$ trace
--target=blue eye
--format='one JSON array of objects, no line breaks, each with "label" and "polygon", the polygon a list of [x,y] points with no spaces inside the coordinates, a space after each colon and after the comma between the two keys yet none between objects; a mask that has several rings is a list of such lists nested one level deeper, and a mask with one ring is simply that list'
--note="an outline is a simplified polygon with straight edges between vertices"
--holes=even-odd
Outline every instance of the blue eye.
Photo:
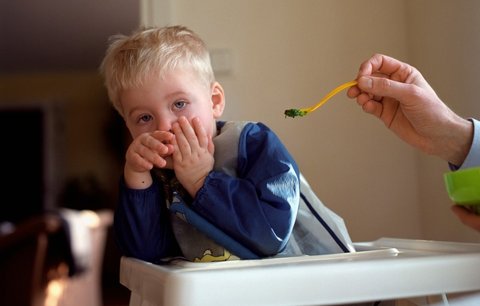
[{"label": "blue eye", "polygon": [[174,102],[173,106],[177,109],[183,109],[186,105],[187,103],[184,101],[178,101]]},{"label": "blue eye", "polygon": [[145,114],[141,116],[140,116],[138,120],[139,123],[143,123],[151,121],[153,119],[151,115]]}]

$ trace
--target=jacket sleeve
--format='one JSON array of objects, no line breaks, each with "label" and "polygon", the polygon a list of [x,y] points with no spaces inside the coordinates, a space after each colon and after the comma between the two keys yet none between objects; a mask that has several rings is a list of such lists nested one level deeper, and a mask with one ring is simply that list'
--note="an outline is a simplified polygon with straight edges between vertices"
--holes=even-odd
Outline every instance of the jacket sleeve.
[{"label": "jacket sleeve", "polygon": [[162,195],[159,188],[159,183],[154,179],[152,186],[143,190],[136,190],[127,188],[122,180],[120,184],[120,192],[118,205],[115,212],[114,219],[114,228],[116,241],[120,249],[124,255],[133,257],[147,261],[156,262],[160,259],[170,256],[175,256],[179,254],[179,249],[174,238],[169,219],[169,215]]},{"label": "jacket sleeve", "polygon": [[299,172],[295,162],[277,136],[267,127],[260,123],[250,123],[243,129],[239,142],[238,154],[237,177],[230,176],[222,172],[212,171],[199,191],[192,205],[194,210],[236,240],[260,256],[272,256],[282,251],[289,239],[296,217],[299,201]]}]

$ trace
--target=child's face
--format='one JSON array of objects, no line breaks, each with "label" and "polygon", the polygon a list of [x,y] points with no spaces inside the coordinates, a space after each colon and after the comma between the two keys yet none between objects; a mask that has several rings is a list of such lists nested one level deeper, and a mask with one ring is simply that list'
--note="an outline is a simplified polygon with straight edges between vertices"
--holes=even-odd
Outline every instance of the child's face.
[{"label": "child's face", "polygon": [[220,84],[216,83],[209,87],[199,80],[196,74],[187,70],[176,69],[168,73],[162,78],[156,76],[149,78],[142,87],[125,90],[120,93],[120,98],[124,119],[131,134],[134,138],[143,133],[157,131],[170,131],[172,124],[177,121],[180,116],[186,117],[190,122],[194,117],[198,117],[203,125],[208,134],[214,137],[216,133],[216,128],[215,119],[219,118],[223,112],[224,106],[224,93]]}]

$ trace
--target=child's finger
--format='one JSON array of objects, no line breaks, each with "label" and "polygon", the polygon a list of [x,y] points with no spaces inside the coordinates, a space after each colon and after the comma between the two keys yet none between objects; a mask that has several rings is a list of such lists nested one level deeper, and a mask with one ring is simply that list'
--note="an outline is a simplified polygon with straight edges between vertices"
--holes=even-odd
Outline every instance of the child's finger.
[{"label": "child's finger", "polygon": [[149,170],[153,167],[153,163],[145,156],[148,155],[148,150],[139,142],[133,142],[130,146],[126,153],[126,163],[130,165],[130,168],[135,169],[135,171],[145,171]]},{"label": "child's finger", "polygon": [[172,142],[174,149],[173,156],[175,160],[183,160],[183,156],[186,155],[190,154],[190,147],[188,142],[178,122],[176,122],[172,124],[172,130],[175,135],[175,136]]},{"label": "child's finger", "polygon": [[153,168],[153,164],[151,163],[139,154],[134,152],[128,156],[127,157],[127,163],[131,165],[130,167],[135,170],[138,171],[142,171],[149,170]]},{"label": "child's finger", "polygon": [[188,121],[185,117],[180,117],[179,120],[172,125],[172,129],[175,135],[175,138],[178,148],[181,152],[183,156],[191,155],[193,150],[198,147],[198,142],[194,131],[192,127]]},{"label": "child's finger", "polygon": [[154,148],[159,154],[166,155],[170,155],[173,151],[172,139],[175,137],[173,133],[164,131],[155,131],[151,133],[151,136],[156,139],[159,143],[160,144],[156,143]]},{"label": "child's finger", "polygon": [[159,167],[163,167],[165,165],[165,161],[164,160],[157,152],[146,146],[141,145],[137,147],[136,152],[137,154],[147,162]]},{"label": "child's finger", "polygon": [[164,144],[170,143],[174,137],[174,134],[170,132],[164,131],[160,131],[158,130],[151,133],[152,138],[153,137],[157,140]]},{"label": "child's finger", "polygon": [[201,123],[200,119],[198,117],[194,117],[192,121],[193,128],[199,145],[202,148],[208,148],[209,143],[209,139],[205,129]]},{"label": "child's finger", "polygon": [[181,128],[183,133],[191,148],[196,148],[200,145],[199,144],[195,129],[194,131],[194,128],[186,118],[182,116],[182,117],[179,118],[178,122]]}]

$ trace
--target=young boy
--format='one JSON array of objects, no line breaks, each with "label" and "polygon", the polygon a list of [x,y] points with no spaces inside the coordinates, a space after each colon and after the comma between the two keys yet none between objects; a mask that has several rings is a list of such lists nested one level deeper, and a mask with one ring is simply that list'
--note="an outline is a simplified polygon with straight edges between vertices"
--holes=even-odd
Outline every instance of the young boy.
[{"label": "young boy", "polygon": [[302,254],[306,248],[299,247],[292,234],[299,207],[301,177],[296,163],[276,135],[262,123],[218,121],[225,107],[224,88],[215,80],[207,49],[203,41],[193,32],[182,26],[171,27],[141,29],[130,36],[117,36],[110,45],[101,67],[110,98],[114,106],[123,117],[133,139],[126,153],[123,180],[120,187],[120,202],[116,210],[114,226],[118,242],[125,255],[156,262],[168,257],[181,256],[193,261],[210,261],[273,256],[281,252],[287,254]]}]

